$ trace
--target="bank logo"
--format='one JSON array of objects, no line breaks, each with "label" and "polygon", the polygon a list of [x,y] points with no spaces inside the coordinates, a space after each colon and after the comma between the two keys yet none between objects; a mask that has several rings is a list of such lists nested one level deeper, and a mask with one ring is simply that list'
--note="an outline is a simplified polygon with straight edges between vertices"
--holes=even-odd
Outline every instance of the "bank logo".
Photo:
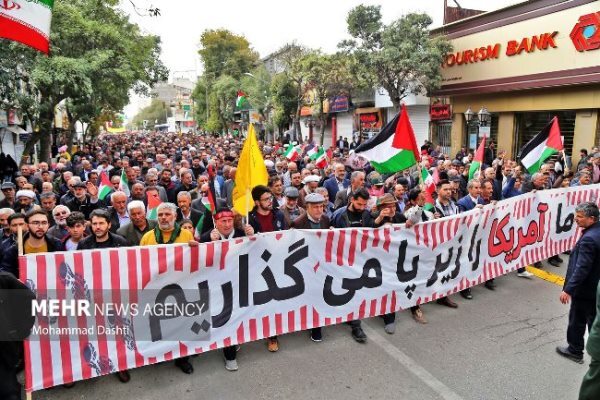
[{"label": "bank logo", "polygon": [[574,27],[570,34],[570,37],[574,45],[579,52],[594,50],[600,48],[600,12],[588,14],[580,17],[578,22]]}]

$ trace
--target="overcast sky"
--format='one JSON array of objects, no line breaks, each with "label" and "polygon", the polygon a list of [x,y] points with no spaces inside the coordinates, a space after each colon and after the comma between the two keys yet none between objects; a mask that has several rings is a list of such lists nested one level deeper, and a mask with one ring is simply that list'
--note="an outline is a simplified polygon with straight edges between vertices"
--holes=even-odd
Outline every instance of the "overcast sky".
[{"label": "overcast sky", "polygon": [[[201,73],[202,66],[197,53],[200,36],[205,29],[225,28],[235,33],[244,35],[249,41],[252,47],[263,57],[278,49],[287,43],[294,41],[312,48],[320,48],[327,52],[333,52],[340,41],[349,37],[347,33],[346,18],[349,10],[360,4],[381,5],[384,22],[389,22],[407,13],[414,12],[425,12],[431,16],[434,22],[433,27],[442,26],[443,14],[443,0],[303,0],[299,1],[279,0],[207,0],[133,0],[139,9],[160,8],[161,17],[141,17],[136,14],[129,0],[121,0],[121,7],[131,16],[131,20],[141,26],[145,32],[160,35],[162,42],[162,60],[171,72],[171,76],[195,76]],[[520,0],[457,0],[463,8],[483,8],[486,12],[521,2]],[[130,118],[140,105],[139,99],[132,99],[132,104],[125,110]],[[453,4],[453,0],[448,0],[448,4]]]}]

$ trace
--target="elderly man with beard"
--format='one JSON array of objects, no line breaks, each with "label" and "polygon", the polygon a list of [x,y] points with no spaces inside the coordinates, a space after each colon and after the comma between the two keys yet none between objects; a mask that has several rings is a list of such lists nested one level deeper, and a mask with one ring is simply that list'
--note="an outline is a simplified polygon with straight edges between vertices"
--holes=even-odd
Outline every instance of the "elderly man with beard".
[{"label": "elderly man with beard", "polygon": [[16,212],[11,208],[0,208],[0,243],[6,238],[11,235],[10,234],[10,230],[8,222],[8,219],[10,216]]},{"label": "elderly man with beard", "polygon": [[132,185],[131,189],[131,193],[130,194],[131,200],[136,200],[143,201],[145,198],[144,190],[145,188],[144,184],[141,182],[136,182]]},{"label": "elderly man with beard", "polygon": [[[172,203],[161,203],[157,208],[158,223],[156,227],[144,234],[140,242],[140,246],[180,243],[187,243],[191,245],[197,245],[192,234],[188,230],[182,229],[180,225],[176,222],[177,206]],[[175,360],[175,365],[181,369],[184,373],[189,374],[193,373],[194,369],[192,365],[189,361],[189,357],[183,357]]]},{"label": "elderly man with beard", "polygon": [[[215,228],[202,234],[200,240],[203,243],[213,241],[224,240],[254,235],[254,231],[252,227],[247,224],[241,229],[236,229],[234,226],[234,213],[229,207],[220,207],[216,212],[214,217],[215,223]],[[225,361],[225,368],[229,371],[238,371],[238,366],[236,358],[237,346],[230,346],[223,349],[223,353]],[[231,273],[236,273],[235,271]]]},{"label": "elderly man with beard", "polygon": [[130,223],[118,229],[117,234],[125,238],[128,246],[138,246],[144,234],[156,227],[156,221],[148,220],[146,217],[146,208],[143,202],[138,200],[132,200],[127,206],[130,219]]},{"label": "elderly man with beard", "polygon": [[31,190],[23,189],[16,192],[16,202],[13,208],[14,208],[16,212],[20,212],[26,214],[34,209],[35,205],[34,201],[36,197],[35,193]]},{"label": "elderly man with beard", "polygon": [[55,224],[48,230],[48,235],[56,240],[63,241],[68,234],[67,225],[66,221],[69,216],[71,212],[66,206],[62,205],[57,205],[52,211],[52,216],[54,220]]}]

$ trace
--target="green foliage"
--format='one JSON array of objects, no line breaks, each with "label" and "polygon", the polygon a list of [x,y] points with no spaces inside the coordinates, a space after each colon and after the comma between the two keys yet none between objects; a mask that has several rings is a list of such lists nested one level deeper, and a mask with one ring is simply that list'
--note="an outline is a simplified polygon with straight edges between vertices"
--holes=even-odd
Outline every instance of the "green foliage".
[{"label": "green foliage", "polygon": [[292,121],[292,115],[296,114],[297,104],[296,88],[293,83],[284,72],[273,76],[271,87],[271,95],[274,108],[273,117],[273,124],[278,127],[281,132],[283,126],[290,124]]},{"label": "green foliage", "polygon": [[327,125],[327,114],[324,113],[324,105],[325,101],[339,95],[349,95],[354,86],[354,80],[350,68],[350,57],[344,54],[324,54],[319,51],[310,51],[302,57],[299,63],[308,85],[308,89],[313,91],[316,100],[316,104],[313,108],[313,115],[321,120],[320,143],[323,146],[325,126]]},{"label": "green foliage", "polygon": [[143,121],[146,120],[148,121],[148,128],[152,128],[156,124],[164,124],[167,122],[166,117],[172,117],[172,113],[170,105],[166,104],[162,101],[156,98],[151,101],[150,105],[141,109],[138,113],[132,120],[132,124],[136,126],[140,129],[143,127]]},{"label": "green foliage", "polygon": [[[121,110],[129,101],[129,90],[145,95],[152,85],[167,78],[168,72],[159,59],[160,51],[159,37],[143,35],[138,26],[129,22],[128,17],[118,9],[118,0],[97,1],[93,0],[58,0],[54,3],[52,27],[50,57],[32,52],[20,45],[1,43],[3,50],[7,50],[12,55],[5,57],[6,52],[2,51],[3,56],[0,60],[0,71],[6,68],[21,69],[28,85],[28,96],[37,100],[31,102],[30,119],[41,127],[40,133],[33,136],[26,146],[26,153],[41,137],[46,137],[52,125],[54,106],[63,100],[68,98],[68,108],[72,125],[77,120],[89,123],[95,129],[100,125],[95,119]],[[47,159],[47,143],[43,143],[41,159]],[[18,52],[22,52],[21,59],[14,62]],[[0,86],[6,83],[0,72]]]},{"label": "green foliage", "polygon": [[201,48],[198,52],[203,62],[206,74],[213,79],[217,79],[222,75],[227,75],[239,80],[243,74],[253,70],[259,59],[258,53],[251,49],[248,40],[243,36],[235,34],[226,29],[204,30],[200,40]]},{"label": "green foliage", "polygon": [[347,18],[348,30],[353,39],[341,42],[339,46],[356,58],[350,68],[357,81],[364,83],[371,83],[387,90],[394,105],[398,107],[402,98],[410,94],[426,94],[442,85],[440,69],[444,55],[452,50],[450,43],[443,37],[431,38],[428,29],[432,22],[428,15],[416,13],[408,14],[386,25],[381,22],[380,6],[366,6],[362,5],[351,10]]}]

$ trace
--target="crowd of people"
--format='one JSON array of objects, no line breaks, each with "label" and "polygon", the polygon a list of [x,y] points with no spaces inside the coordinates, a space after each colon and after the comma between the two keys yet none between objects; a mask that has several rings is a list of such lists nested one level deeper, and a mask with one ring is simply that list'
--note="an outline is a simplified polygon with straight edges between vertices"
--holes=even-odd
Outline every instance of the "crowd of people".
[{"label": "crowd of people", "polygon": [[[194,244],[289,229],[318,229],[360,227],[379,227],[387,224],[404,223],[409,226],[425,221],[466,212],[474,208],[536,190],[598,183],[600,179],[600,150],[581,150],[580,162],[574,167],[561,156],[545,163],[539,171],[531,175],[492,143],[487,147],[481,171],[469,181],[469,168],[474,155],[464,147],[454,158],[428,141],[421,148],[421,168],[427,168],[437,179],[434,209],[430,211],[424,209],[426,198],[416,167],[388,175],[379,174],[367,164],[357,169],[355,163],[349,162],[349,151],[355,144],[342,141],[332,148],[328,166],[319,169],[306,153],[313,145],[306,142],[300,159],[291,162],[284,157],[285,144],[276,142],[259,142],[269,175],[268,185],[256,186],[252,191],[254,206],[247,219],[233,210],[233,192],[237,163],[244,139],[230,135],[216,136],[202,134],[149,133],[145,134],[106,135],[92,143],[84,145],[72,154],[63,149],[50,163],[23,164],[13,174],[5,175],[1,187],[3,198],[0,202],[0,269],[19,277],[17,233],[20,229],[24,232],[23,247],[25,254],[70,250],[180,243]],[[351,337],[363,344],[367,339],[360,320],[349,322]],[[237,371],[236,347],[224,348],[225,368]],[[428,323],[422,306],[411,307],[412,318],[419,324]],[[383,315],[385,333],[393,334],[395,330],[395,314]],[[175,363],[185,373],[193,373],[193,366],[188,358],[180,358]],[[450,296],[436,300],[443,306],[457,309],[458,305]],[[279,347],[278,337],[271,337],[266,340],[268,351],[275,352]],[[161,199],[155,215],[149,216],[149,198]],[[311,329],[310,337],[315,343],[323,340],[322,328]],[[101,177],[106,174],[110,183],[110,194],[101,193]],[[217,200],[213,213],[205,206],[208,197]],[[559,268],[564,261],[557,255],[547,261]],[[459,293],[464,299],[474,299],[470,288]],[[532,274],[524,268],[517,271],[518,277],[529,278]],[[130,379],[127,370],[117,375],[124,383]],[[488,290],[495,290],[494,280],[484,283]]]}]

